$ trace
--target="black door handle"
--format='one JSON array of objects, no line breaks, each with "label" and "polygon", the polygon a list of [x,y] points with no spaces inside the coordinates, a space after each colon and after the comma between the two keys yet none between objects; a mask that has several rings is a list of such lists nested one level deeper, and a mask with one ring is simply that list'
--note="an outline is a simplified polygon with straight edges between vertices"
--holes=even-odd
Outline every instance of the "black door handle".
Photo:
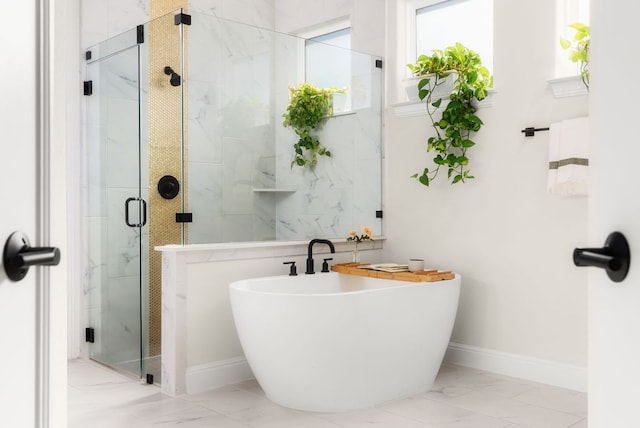
[{"label": "black door handle", "polygon": [[30,266],[41,265],[45,265],[49,266],[58,265],[60,261],[60,250],[55,247],[31,247],[28,239],[24,233],[17,231],[10,235],[5,244],[3,255],[3,265],[8,278],[13,281],[19,281],[26,276]]},{"label": "black door handle", "polygon": [[629,270],[630,264],[630,253],[628,243],[623,234],[619,232],[613,232],[608,237],[603,248],[578,248],[574,249],[573,258],[575,266],[592,266],[605,269],[610,279],[615,282],[620,282],[624,280]]},{"label": "black door handle", "polygon": [[[146,225],[147,217],[147,207],[146,202],[143,198],[137,197],[131,197],[126,199],[125,204],[125,222],[127,226],[132,227],[142,227]],[[137,223],[130,223],[129,218],[129,203],[133,201],[137,201],[141,202],[142,206],[142,211],[141,222],[136,224]]]}]

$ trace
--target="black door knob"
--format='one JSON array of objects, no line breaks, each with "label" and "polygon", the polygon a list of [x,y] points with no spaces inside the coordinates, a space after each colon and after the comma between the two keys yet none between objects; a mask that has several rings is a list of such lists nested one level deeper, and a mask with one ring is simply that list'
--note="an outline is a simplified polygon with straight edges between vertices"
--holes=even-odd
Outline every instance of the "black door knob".
[{"label": "black door knob", "polygon": [[3,255],[3,265],[8,278],[13,281],[21,281],[26,275],[30,266],[41,265],[58,265],[60,261],[60,250],[55,247],[31,247],[28,239],[24,233],[16,231],[10,235],[5,244]]},{"label": "black door knob", "polygon": [[615,282],[620,282],[624,280],[629,270],[630,264],[630,253],[628,243],[623,234],[619,232],[613,232],[608,237],[603,248],[578,248],[574,249],[573,258],[575,266],[591,266],[605,269],[610,279]]}]

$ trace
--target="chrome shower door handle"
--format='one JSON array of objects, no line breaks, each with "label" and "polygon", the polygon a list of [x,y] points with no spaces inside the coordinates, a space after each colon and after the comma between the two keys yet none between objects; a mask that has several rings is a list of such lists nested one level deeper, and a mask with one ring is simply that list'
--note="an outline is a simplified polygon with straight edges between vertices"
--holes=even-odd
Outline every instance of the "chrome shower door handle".
[{"label": "chrome shower door handle", "polygon": [[[134,228],[138,227],[142,227],[146,225],[147,217],[147,207],[146,202],[143,198],[137,197],[131,197],[126,199],[125,204],[125,222],[127,226]],[[141,202],[142,208],[142,212],[141,217],[139,223],[133,223],[129,221],[129,207],[130,203],[135,201]]]}]

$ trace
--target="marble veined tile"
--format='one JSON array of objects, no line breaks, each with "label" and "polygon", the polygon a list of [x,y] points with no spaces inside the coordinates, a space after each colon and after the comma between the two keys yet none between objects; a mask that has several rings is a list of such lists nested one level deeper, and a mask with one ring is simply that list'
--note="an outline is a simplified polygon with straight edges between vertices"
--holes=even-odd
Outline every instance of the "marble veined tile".
[{"label": "marble veined tile", "polygon": [[149,21],[149,2],[145,0],[108,0],[108,22],[109,36],[113,36],[121,33]]},{"label": "marble veined tile", "polygon": [[190,12],[194,14],[194,15],[200,13],[209,15],[220,16],[222,15],[222,6],[225,0],[189,0],[188,4]]},{"label": "marble veined tile", "polygon": [[380,428],[384,427],[403,428],[426,428],[435,427],[435,425],[427,424],[377,408],[372,409],[366,409],[361,411],[321,415],[320,417],[330,421],[342,427],[361,428]]},{"label": "marble veined tile", "polygon": [[540,407],[552,409],[585,417],[587,414],[587,397],[586,393],[578,392],[550,386],[542,385],[537,385],[536,387],[532,387],[514,397],[516,400]]},{"label": "marble veined tile", "polygon": [[[341,413],[324,413],[306,412],[282,407],[268,400],[257,382],[252,380],[195,395],[172,398],[160,393],[156,386],[142,384],[92,362],[74,360],[69,363],[69,428],[175,427],[282,428],[365,428],[587,428],[587,417],[568,413],[586,403],[586,397],[582,394],[499,375],[477,370],[444,364],[438,376],[434,390],[367,409]],[[552,401],[556,400],[558,409],[550,409],[544,397],[546,391]],[[512,397],[517,397],[540,405],[525,403]],[[517,393],[525,385],[532,389]]]},{"label": "marble veined tile", "polygon": [[382,407],[385,411],[439,427],[461,427],[476,428],[480,427],[487,428],[503,428],[510,423],[503,420],[483,414],[477,413],[460,407],[433,401],[428,399],[423,395],[419,395],[386,405]]},{"label": "marble veined tile", "polygon": [[203,162],[194,162],[189,162],[188,177],[189,204],[188,209],[196,216],[218,216],[222,215],[222,205],[221,203],[223,191],[223,169],[222,164],[218,164]]},{"label": "marble veined tile", "polygon": [[532,406],[528,406],[520,410],[518,414],[503,418],[506,420],[518,424],[532,428],[560,428],[573,427],[576,423],[580,423],[584,418],[579,416],[569,414],[553,410]]},{"label": "marble veined tile", "polygon": [[193,402],[222,414],[230,414],[238,411],[247,409],[270,403],[269,400],[262,395],[239,389],[232,386],[220,388],[215,390],[187,396],[186,399]]}]

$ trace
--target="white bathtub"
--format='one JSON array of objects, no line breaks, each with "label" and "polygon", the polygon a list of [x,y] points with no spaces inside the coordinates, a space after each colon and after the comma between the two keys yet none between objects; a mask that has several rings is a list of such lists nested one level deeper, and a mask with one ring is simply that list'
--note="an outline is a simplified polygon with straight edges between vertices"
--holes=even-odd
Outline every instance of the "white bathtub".
[{"label": "white bathtub", "polygon": [[282,406],[309,411],[335,412],[359,409],[429,390],[439,369],[452,331],[457,309],[461,278],[457,275],[451,280],[428,283],[413,283],[362,277],[331,272],[311,275],[265,277],[234,282],[230,286],[231,304],[238,334],[249,365],[268,398]]}]

